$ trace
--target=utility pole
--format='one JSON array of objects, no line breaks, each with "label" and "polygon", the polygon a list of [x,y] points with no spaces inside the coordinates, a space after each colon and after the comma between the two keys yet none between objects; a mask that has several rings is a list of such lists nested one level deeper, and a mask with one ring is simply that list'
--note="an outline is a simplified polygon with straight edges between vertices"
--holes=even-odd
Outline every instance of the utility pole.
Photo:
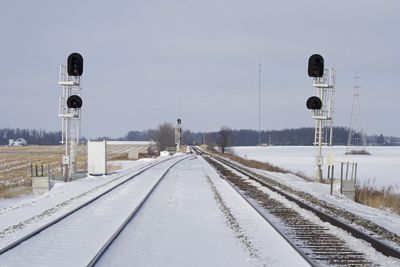
[{"label": "utility pole", "polygon": [[260,127],[261,119],[261,63],[259,63],[258,87],[258,144],[260,147],[261,143],[261,125]]}]

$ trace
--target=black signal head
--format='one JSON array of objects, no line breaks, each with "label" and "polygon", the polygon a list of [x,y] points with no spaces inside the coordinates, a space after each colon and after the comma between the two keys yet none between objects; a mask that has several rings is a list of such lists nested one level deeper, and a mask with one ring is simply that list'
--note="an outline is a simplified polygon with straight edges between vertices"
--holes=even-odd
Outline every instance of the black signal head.
[{"label": "black signal head", "polygon": [[324,60],[322,56],[318,54],[314,54],[309,58],[308,67],[308,75],[311,77],[321,77],[323,76],[324,68]]},{"label": "black signal head", "polygon": [[67,61],[67,71],[69,76],[81,76],[83,72],[83,57],[78,53],[73,53],[69,55]]},{"label": "black signal head", "polygon": [[67,100],[67,104],[68,108],[79,109],[82,107],[82,98],[81,100],[80,96],[76,95],[71,95]]},{"label": "black signal head", "polygon": [[309,97],[306,103],[307,108],[311,110],[320,110],[322,107],[322,102],[320,98],[316,96]]}]

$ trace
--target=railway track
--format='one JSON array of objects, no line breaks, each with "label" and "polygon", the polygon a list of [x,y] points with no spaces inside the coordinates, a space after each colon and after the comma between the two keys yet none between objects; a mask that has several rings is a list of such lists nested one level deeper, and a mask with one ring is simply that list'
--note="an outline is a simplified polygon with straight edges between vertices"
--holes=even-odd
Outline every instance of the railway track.
[{"label": "railway track", "polygon": [[87,266],[95,266],[95,265],[114,241],[118,238],[119,235],[122,231],[127,225],[130,221],[140,209],[151,194],[161,181],[175,165],[184,160],[189,158],[190,157],[186,157],[184,158],[179,160],[175,162],[163,172],[163,173],[156,183],[151,188],[148,192],[142,199],[139,203],[126,218],[123,222],[113,234],[107,240],[96,254],[91,260],[88,264]]},{"label": "railway track", "polygon": [[[121,232],[142,206],[153,191],[170,170],[178,163],[190,157],[178,157],[151,164],[129,178],[122,181],[104,192],[35,230],[25,235],[8,245],[0,249],[0,262],[5,261],[11,264],[6,266],[18,266],[20,256],[26,257],[25,262],[30,262],[39,266],[49,266],[55,263],[47,261],[58,257],[64,261],[56,262],[58,266],[80,266],[84,265],[93,266]],[[37,252],[27,256],[23,251],[27,248],[32,249],[37,247]],[[91,243],[84,246],[78,246],[84,241]],[[69,261],[64,262],[67,254]],[[60,247],[64,249],[54,249]]]},{"label": "railway track", "polygon": [[[385,255],[399,259],[400,253],[397,249],[378,240],[370,235],[363,232],[325,213],[318,208],[310,205],[303,200],[295,198],[290,194],[275,186],[267,183],[262,177],[250,174],[243,166],[239,166],[230,161],[215,155],[207,154],[197,149],[196,153],[202,153],[204,157],[233,188],[263,217],[273,225],[276,230],[312,265],[317,266],[380,266],[362,251],[359,251],[349,244],[346,238],[339,237],[323,222],[327,222],[346,231],[356,238],[361,239],[367,242],[378,251]],[[312,212],[312,217],[318,216],[317,220],[312,218],[306,217],[288,202],[293,202],[302,209]]]}]

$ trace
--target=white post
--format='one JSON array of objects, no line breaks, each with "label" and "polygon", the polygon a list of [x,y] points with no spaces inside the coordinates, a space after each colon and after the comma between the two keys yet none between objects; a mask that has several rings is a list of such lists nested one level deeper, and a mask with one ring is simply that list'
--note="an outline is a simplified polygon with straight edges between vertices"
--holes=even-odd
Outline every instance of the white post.
[{"label": "white post", "polygon": [[60,79],[59,83],[62,87],[63,92],[59,104],[59,112],[58,116],[62,119],[62,138],[61,142],[65,145],[65,153],[62,160],[64,177],[65,181],[70,181],[73,177],[76,172],[76,164],[77,144],[79,143],[79,139],[81,123],[81,118],[79,110],[73,109],[68,108],[67,103],[68,98],[72,95],[76,95],[80,96],[81,92],[80,77],[70,76],[67,73],[67,68],[65,65],[61,65],[60,70]]}]

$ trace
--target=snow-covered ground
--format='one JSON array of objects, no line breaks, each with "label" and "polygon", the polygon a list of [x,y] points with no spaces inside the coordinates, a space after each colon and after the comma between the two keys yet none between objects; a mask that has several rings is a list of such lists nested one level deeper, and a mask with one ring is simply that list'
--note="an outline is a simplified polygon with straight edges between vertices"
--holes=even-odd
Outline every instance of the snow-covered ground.
[{"label": "snow-covered ground", "polygon": [[289,173],[286,174],[255,169],[250,169],[253,171],[260,174],[275,180],[296,190],[305,192],[315,196],[315,197],[333,205],[344,209],[375,223],[400,236],[400,216],[387,211],[369,207],[355,202],[352,200],[339,193],[339,189],[337,184],[332,195],[330,193],[330,184],[323,184],[316,182],[307,181],[293,174]]},{"label": "snow-covered ground", "polygon": [[[9,198],[0,198],[0,214],[6,211],[15,205],[30,205],[29,203],[35,201],[31,193],[27,194],[22,194],[15,197]],[[113,172],[113,174],[118,174],[123,172],[129,169],[134,169],[139,168],[143,166],[151,160],[147,159],[140,159],[142,160],[134,161],[127,160],[123,161],[113,161],[109,162],[109,166],[117,166],[122,170]],[[65,183],[51,180],[52,188],[56,188]],[[83,190],[88,189],[84,185],[81,189]],[[48,195],[46,194],[40,197],[45,197]],[[111,175],[107,176],[111,178]],[[83,179],[79,181],[84,181]]]},{"label": "snow-covered ground", "polygon": [[[99,266],[260,266],[309,266],[306,262],[284,241],[266,221],[257,213],[200,157],[192,157],[183,161],[173,168],[155,190],[138,215],[134,217],[131,225],[126,229]],[[91,212],[85,213],[81,210],[77,220],[71,221],[67,220],[60,233],[45,230],[35,239],[36,245],[32,246],[21,245],[20,250],[10,251],[0,256],[0,266],[80,266],[79,259],[87,257],[86,252],[98,246],[97,237],[106,235],[103,225],[97,225],[104,220],[96,219],[98,215],[110,214],[108,221],[116,223],[124,204],[119,203],[108,212],[106,208],[112,204],[113,199],[125,197],[130,202],[148,189],[137,186],[137,182],[153,183],[154,177],[146,175],[132,183],[130,189],[123,187],[120,194],[105,197]],[[39,227],[53,218],[69,210],[116,183],[120,179],[130,176],[149,162],[138,161],[111,175],[100,177],[89,177],[68,183],[59,183],[49,192],[39,197],[11,203],[0,211],[0,247],[5,246],[23,234]],[[72,233],[78,233],[82,229],[82,234],[71,238]],[[65,252],[72,249],[74,253],[57,253],[57,251]],[[91,239],[87,237],[88,232],[94,232]],[[155,167],[160,169],[162,165]]]},{"label": "snow-covered ground", "polygon": [[11,198],[0,198],[0,211],[15,204],[16,203],[20,202],[24,200],[30,199],[32,198],[32,194],[26,194],[28,195],[23,195]]},{"label": "snow-covered ground", "polygon": [[36,198],[26,197],[21,198],[9,199],[5,203],[0,210],[0,248],[15,240],[25,233],[37,228],[42,225],[51,220],[53,215],[59,215],[77,206],[84,201],[105,190],[115,184],[128,175],[138,171],[139,169],[148,164],[153,160],[145,160],[118,162],[124,169],[117,171],[111,175],[96,177],[91,176],[68,183],[60,182],[56,182],[50,191]]},{"label": "snow-covered ground", "polygon": [[[372,155],[345,155],[346,151],[346,146],[334,146],[332,149],[326,148],[324,154],[326,160],[329,153],[333,152],[335,163],[335,178],[340,178],[340,162],[346,162],[348,161],[357,163],[357,177],[361,183],[372,183],[378,187],[384,187],[393,186],[393,189],[400,193],[400,147],[367,147],[367,151]],[[290,170],[294,172],[300,171],[310,177],[314,177],[315,148],[311,146],[271,146],[269,147],[233,147],[232,149],[235,154],[242,157],[270,163]],[[325,160],[323,173],[327,174],[327,165]],[[351,166],[350,165],[349,176],[350,177]]]},{"label": "snow-covered ground", "polygon": [[[150,197],[139,213],[99,264],[101,266],[128,266],[132,265],[147,266],[298,266],[306,264],[251,207],[199,156],[183,161],[173,168]],[[79,204],[139,170],[146,165],[159,159],[127,161],[116,162],[122,169],[110,175],[99,177],[89,177],[68,183],[58,182],[48,193],[36,198],[9,200],[0,205],[0,247],[5,246],[23,234],[41,226],[46,222]],[[329,185],[306,181],[292,174],[287,174],[254,170],[299,190],[305,191],[327,202],[350,211],[390,230],[400,235],[400,217],[389,212],[371,208],[358,204],[339,194],[329,195]],[[234,148],[237,153],[244,153],[248,158],[258,153],[262,155],[275,149],[275,155],[279,154],[282,162],[302,163],[302,147],[253,147],[251,148]],[[44,258],[53,265],[61,258],[52,258],[52,253],[41,253],[37,250],[25,246],[23,255],[28,259],[33,252],[36,260],[42,263]],[[20,266],[22,261],[4,254],[0,259],[0,266]],[[37,244],[36,248],[42,247],[55,251],[60,246],[52,247],[57,233],[53,233],[41,240],[53,240],[51,244]],[[370,150],[373,155],[383,161],[388,157],[382,149]],[[95,228],[99,220],[94,220],[92,226],[83,224],[74,230]],[[127,194],[131,200],[141,194],[139,186],[131,189],[140,191]],[[393,260],[381,260],[382,266],[393,266]],[[104,208],[96,208],[94,214],[102,213]],[[71,261],[66,258],[62,261],[66,267]],[[62,248],[71,248],[72,244],[63,244]],[[93,218],[94,215],[83,214],[82,218],[86,217]],[[30,266],[32,262],[26,262],[23,266]],[[353,246],[363,246],[361,241]],[[287,165],[270,162],[288,168]],[[110,204],[111,197],[104,202]],[[89,243],[94,246],[94,238]],[[82,240],[82,244],[87,244],[87,240]],[[119,208],[112,211],[119,213]],[[365,251],[372,250],[366,246]],[[374,255],[375,251],[367,254]],[[309,156],[311,160],[313,153]]]},{"label": "snow-covered ground", "polygon": [[140,266],[308,266],[302,258],[297,254],[293,250],[260,215],[255,212],[202,158],[198,157],[190,160],[186,160],[176,166],[161,183],[144,207],[117,241],[100,262],[99,266],[124,266],[127,262]]}]

